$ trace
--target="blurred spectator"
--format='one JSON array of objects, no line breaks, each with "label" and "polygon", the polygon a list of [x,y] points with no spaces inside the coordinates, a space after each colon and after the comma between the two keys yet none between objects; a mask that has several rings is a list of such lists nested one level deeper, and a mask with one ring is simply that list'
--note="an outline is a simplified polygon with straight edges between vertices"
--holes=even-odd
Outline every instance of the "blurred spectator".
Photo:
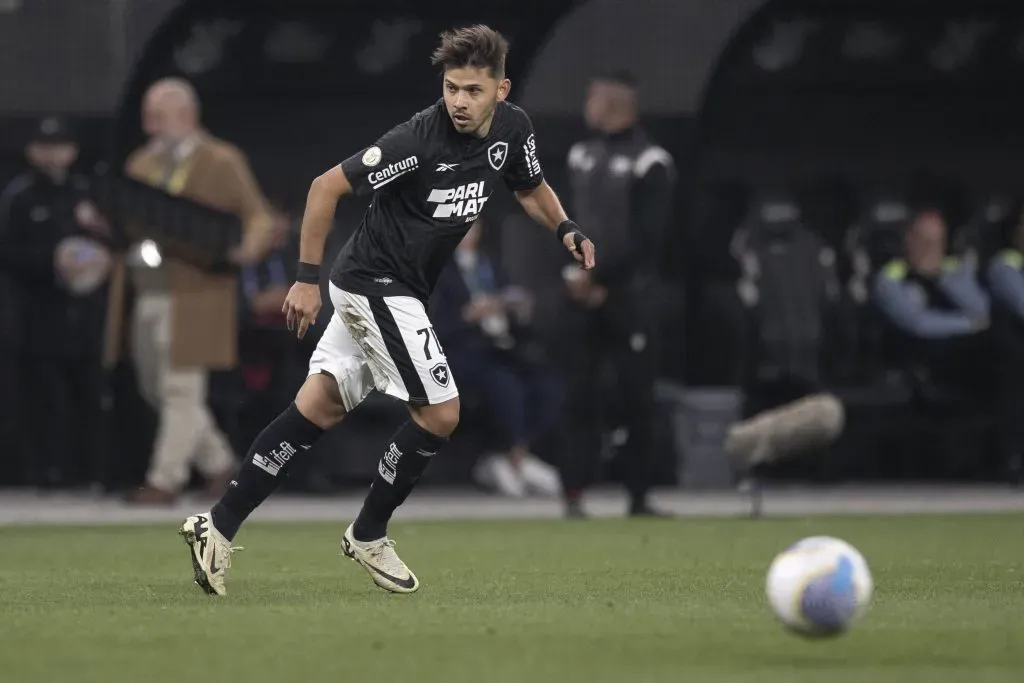
[{"label": "blurred spectator", "polygon": [[[128,498],[131,503],[170,504],[189,480],[190,465],[195,464],[208,483],[208,495],[219,496],[235,471],[235,459],[229,445],[207,406],[208,371],[237,366],[238,277],[233,273],[208,273],[163,250],[161,246],[145,239],[131,246],[127,259],[136,293],[130,341],[142,396],[159,411],[159,428],[145,485]],[[210,134],[201,127],[197,94],[186,81],[166,78],[150,87],[143,99],[143,124],[150,141],[130,155],[125,168],[129,176],[198,203],[238,214],[243,222],[243,240],[231,259],[237,266],[251,266],[261,262],[271,247],[273,218],[242,151]],[[120,290],[112,297],[108,362],[115,361],[121,323]]]},{"label": "blurred spectator", "polygon": [[557,471],[531,452],[531,447],[561,421],[562,385],[555,367],[548,363],[543,350],[531,337],[529,326],[533,298],[522,288],[502,286],[491,260],[479,248],[481,228],[477,221],[466,235],[439,279],[432,300],[432,310],[436,333],[443,343],[446,357],[464,392],[479,398],[491,422],[498,430],[503,454],[484,458],[476,467],[476,477],[481,484],[495,488],[504,495],[521,498],[529,493],[556,495],[561,491]]},{"label": "blurred spectator", "polygon": [[109,274],[110,254],[103,242],[109,231],[104,220],[87,196],[88,182],[70,171],[78,156],[78,145],[66,122],[51,116],[40,122],[25,152],[32,170],[10,182],[0,199],[0,267],[9,277],[20,304],[7,321],[21,334],[20,367],[32,369],[18,380],[15,367],[11,375],[4,375],[4,392],[24,389],[24,452],[28,454],[25,473],[28,483],[45,488],[97,482],[100,476],[103,379],[100,361],[103,317],[103,294],[99,289]]},{"label": "blurred spectator", "polygon": [[[567,423],[574,429],[565,482],[568,515],[581,516],[580,495],[593,474],[601,454],[601,438],[606,426],[600,399],[612,393],[620,404],[620,423],[626,430],[624,460],[631,515],[655,515],[647,500],[653,474],[653,424],[657,321],[656,270],[660,244],[669,226],[673,196],[674,172],[672,158],[652,141],[640,125],[637,91],[632,77],[622,74],[598,77],[589,84],[584,115],[595,136],[573,145],[568,156],[573,215],[599,248],[598,268],[588,273],[572,266],[564,271],[569,300],[565,331],[565,369],[571,379]],[[614,392],[601,386],[604,365],[611,363],[617,375]]]},{"label": "blurred spectator", "polygon": [[756,202],[748,219],[735,233],[731,249],[742,272],[737,284],[737,294],[749,313],[745,316],[743,335],[746,347],[740,374],[745,397],[744,412],[748,417],[818,391],[827,381],[823,366],[832,336],[828,331],[835,326],[835,311],[840,295],[834,251],[802,221],[800,206],[785,194],[768,193]]},{"label": "blurred spectator", "polygon": [[904,240],[905,258],[893,260],[884,266],[876,277],[874,292],[876,303],[888,321],[893,332],[894,349],[899,360],[909,364],[919,378],[926,380],[927,384],[947,388],[969,390],[982,389],[986,380],[984,344],[978,334],[989,327],[989,301],[971,269],[957,258],[947,255],[947,226],[940,212],[929,210],[917,214],[906,231]]},{"label": "blurred spectator", "polygon": [[996,361],[998,369],[996,374],[999,392],[998,417],[1000,462],[1012,479],[1019,482],[1024,474],[1024,375],[1024,213],[1012,227],[1007,247],[995,255],[987,265],[987,279],[992,298],[992,323],[997,352]]},{"label": "blurred spectator", "polygon": [[[248,443],[290,402],[307,375],[309,355],[315,343],[315,333],[311,332],[302,340],[297,341],[287,329],[282,307],[288,291],[295,278],[295,268],[299,257],[297,223],[285,212],[280,212],[274,217],[272,250],[263,261],[240,269],[240,321],[239,350],[244,391],[239,439]],[[290,471],[286,485],[310,492],[329,493],[335,488],[318,466],[316,459],[304,459]]]},{"label": "blurred spectator", "polygon": [[290,236],[290,218],[280,213],[272,221],[270,252],[258,263],[245,265],[240,270],[243,324],[253,327],[285,330],[285,317],[282,311],[283,304],[294,278],[294,264],[298,259],[298,251]]}]

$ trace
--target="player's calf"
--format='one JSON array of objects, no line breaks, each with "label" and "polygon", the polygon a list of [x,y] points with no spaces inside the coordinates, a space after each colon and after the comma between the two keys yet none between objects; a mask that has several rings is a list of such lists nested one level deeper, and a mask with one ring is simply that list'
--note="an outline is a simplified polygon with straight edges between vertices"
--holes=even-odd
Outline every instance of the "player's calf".
[{"label": "player's calf", "polygon": [[437,405],[411,408],[412,418],[400,427],[389,443],[378,465],[378,470],[362,508],[353,526],[353,538],[363,542],[376,541],[386,537],[388,524],[394,512],[406,499],[421,477],[431,459],[446,442],[458,423],[459,403],[458,397]]},{"label": "player's calf", "polygon": [[[252,445],[236,476],[221,499],[210,511],[218,530],[229,540],[233,539],[248,516],[274,492],[292,464],[293,459],[311,448],[327,428],[338,422],[344,414],[335,380],[327,375],[315,375],[308,378],[293,403],[261,432]],[[334,396],[330,391],[329,386],[334,386]]]}]

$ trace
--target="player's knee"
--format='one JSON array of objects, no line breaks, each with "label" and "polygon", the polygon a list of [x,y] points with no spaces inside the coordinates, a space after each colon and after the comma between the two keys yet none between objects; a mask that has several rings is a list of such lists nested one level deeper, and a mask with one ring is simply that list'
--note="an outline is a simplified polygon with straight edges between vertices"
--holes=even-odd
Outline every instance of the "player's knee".
[{"label": "player's knee", "polygon": [[327,430],[340,422],[346,412],[336,380],[331,375],[324,373],[318,373],[308,377],[296,396],[295,403],[298,410],[304,417],[322,429]]},{"label": "player's knee", "polygon": [[413,418],[418,424],[427,431],[438,436],[446,437],[452,434],[458,425],[460,412],[460,402],[458,397],[440,404],[412,408]]}]

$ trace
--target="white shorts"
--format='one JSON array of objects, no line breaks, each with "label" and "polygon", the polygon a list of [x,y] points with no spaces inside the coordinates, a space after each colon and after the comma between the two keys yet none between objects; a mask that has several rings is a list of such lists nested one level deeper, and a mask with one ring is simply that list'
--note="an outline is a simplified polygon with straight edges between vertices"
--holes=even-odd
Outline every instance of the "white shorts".
[{"label": "white shorts", "polygon": [[374,389],[413,405],[435,405],[458,397],[458,391],[444,355],[422,303],[413,297],[376,297],[353,294],[332,284],[328,286],[335,312],[310,359],[309,374],[328,373],[336,379],[346,410],[351,411]]}]

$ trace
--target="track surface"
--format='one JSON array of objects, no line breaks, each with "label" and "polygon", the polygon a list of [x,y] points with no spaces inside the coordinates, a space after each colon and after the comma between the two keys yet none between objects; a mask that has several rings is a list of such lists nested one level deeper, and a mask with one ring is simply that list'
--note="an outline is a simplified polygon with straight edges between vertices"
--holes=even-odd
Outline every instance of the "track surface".
[{"label": "track surface", "polygon": [[[1024,511],[1024,492],[1003,487],[959,486],[866,487],[852,486],[835,488],[795,488],[767,490],[764,495],[763,510],[766,516],[853,514],[925,514]],[[128,507],[117,499],[77,494],[40,495],[23,491],[0,491],[0,526],[19,524],[142,524],[180,521],[185,515],[209,508],[209,502],[187,497],[171,507]],[[424,490],[416,493],[396,514],[397,520],[540,519],[560,517],[562,509],[557,502],[533,499],[518,501],[467,491]],[[343,521],[353,519],[362,503],[362,493],[331,497],[274,496],[256,511],[252,519],[263,521]],[[735,492],[692,492],[666,489],[653,497],[659,506],[681,516],[705,517],[750,515],[751,497]],[[625,508],[625,497],[615,489],[593,492],[586,500],[586,510],[595,517],[621,517]]]}]

